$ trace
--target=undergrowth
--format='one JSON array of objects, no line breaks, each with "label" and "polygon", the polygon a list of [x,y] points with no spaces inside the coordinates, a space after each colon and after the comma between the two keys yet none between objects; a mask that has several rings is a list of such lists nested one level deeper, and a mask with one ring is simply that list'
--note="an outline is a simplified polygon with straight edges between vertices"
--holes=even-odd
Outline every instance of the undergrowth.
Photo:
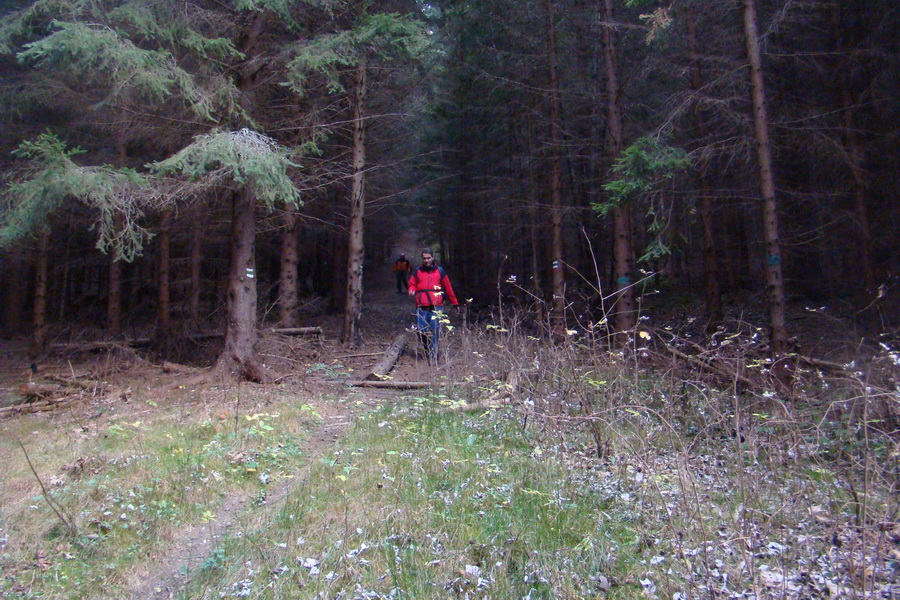
[{"label": "undergrowth", "polygon": [[[776,388],[765,361],[741,355],[739,338],[691,371],[675,360],[663,361],[657,333],[643,326],[628,344],[610,345],[583,329],[554,344],[528,333],[513,313],[502,322],[448,331],[443,362],[433,370],[440,388],[393,397],[388,406],[358,416],[347,434],[315,460],[300,451],[317,406],[336,399],[279,397],[278,388],[238,388],[225,414],[148,406],[147,414],[102,420],[102,427],[81,423],[55,435],[33,418],[16,430],[55,501],[74,522],[74,533],[50,509],[16,444],[9,439],[0,446],[7,469],[0,512],[0,543],[5,578],[0,591],[11,597],[115,597],[160,554],[180,527],[217,524],[220,499],[235,492],[259,499],[228,528],[230,535],[191,572],[182,598],[672,598],[892,598],[900,579],[900,522],[896,391],[879,379],[826,377],[812,369],[801,371],[790,394]],[[289,494],[269,504],[264,493],[282,477],[289,477]],[[703,369],[714,357],[732,371]],[[349,391],[337,401],[361,401]]]}]

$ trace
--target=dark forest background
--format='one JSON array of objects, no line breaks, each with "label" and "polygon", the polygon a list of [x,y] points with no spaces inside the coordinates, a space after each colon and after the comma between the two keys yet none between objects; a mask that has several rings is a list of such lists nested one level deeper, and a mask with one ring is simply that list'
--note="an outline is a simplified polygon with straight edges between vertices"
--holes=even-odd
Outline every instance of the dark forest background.
[{"label": "dark forest background", "polygon": [[[126,1],[39,0],[5,3],[0,23],[0,166],[4,179],[0,269],[3,332],[31,336],[38,354],[49,340],[114,336],[174,336],[223,326],[232,309],[226,301],[235,278],[235,232],[240,203],[252,202],[258,318],[288,326],[299,326],[310,311],[346,312],[345,340],[354,341],[356,259],[377,270],[393,260],[401,231],[434,248],[473,315],[502,299],[532,314],[535,333],[601,326],[626,331],[658,307],[678,305],[712,327],[737,315],[777,329],[777,307],[828,309],[863,335],[888,334],[896,325],[898,245],[898,37],[900,9],[893,0],[678,0],[666,3],[616,0],[358,0]],[[774,189],[767,199],[759,132],[768,134]],[[748,42],[759,43],[763,91],[754,88]]]}]

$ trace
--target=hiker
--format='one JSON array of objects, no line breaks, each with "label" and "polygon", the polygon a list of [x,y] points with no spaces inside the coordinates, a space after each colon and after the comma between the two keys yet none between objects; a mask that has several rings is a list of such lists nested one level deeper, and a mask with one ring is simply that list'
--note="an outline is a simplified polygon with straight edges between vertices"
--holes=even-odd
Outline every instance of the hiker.
[{"label": "hiker", "polygon": [[394,263],[393,270],[395,272],[397,289],[397,293],[402,294],[407,286],[412,269],[411,263],[406,258],[405,254],[401,253],[399,259]]},{"label": "hiker", "polygon": [[416,304],[416,323],[415,327],[425,350],[426,356],[430,363],[435,364],[439,355],[439,340],[441,321],[443,315],[442,308],[445,298],[454,306],[458,306],[458,301],[452,289],[450,281],[442,267],[436,265],[430,248],[425,248],[422,252],[422,264],[411,276],[408,283],[408,295],[414,296]]}]

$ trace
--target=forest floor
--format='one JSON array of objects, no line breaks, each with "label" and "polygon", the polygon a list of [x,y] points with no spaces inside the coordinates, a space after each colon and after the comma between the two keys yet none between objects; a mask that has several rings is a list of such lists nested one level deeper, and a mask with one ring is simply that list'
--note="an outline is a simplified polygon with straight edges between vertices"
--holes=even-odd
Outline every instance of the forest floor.
[{"label": "forest floor", "polygon": [[[0,459],[6,469],[0,487],[0,596],[14,598],[680,598],[897,598],[900,582],[900,532],[897,436],[881,426],[898,402],[896,390],[874,378],[862,387],[845,375],[826,380],[807,375],[789,401],[766,389],[741,392],[699,378],[702,371],[659,361],[663,353],[648,345],[633,354],[586,352],[584,343],[554,348],[504,322],[465,326],[452,312],[440,364],[428,366],[413,338],[391,375],[392,380],[429,383],[427,388],[407,391],[353,387],[412,320],[411,300],[395,290],[388,267],[367,282],[362,347],[351,350],[339,346],[340,319],[313,315],[302,324],[322,326],[322,338],[264,335],[259,349],[279,380],[267,385],[221,383],[191,387],[198,369],[168,363],[123,347],[55,353],[30,368],[23,346],[10,341],[0,351],[0,401],[16,397],[27,383],[74,389],[58,408],[0,420]],[[847,347],[843,345],[828,350],[832,363]],[[724,365],[736,358],[720,346]],[[669,333],[663,322],[652,338]]]}]

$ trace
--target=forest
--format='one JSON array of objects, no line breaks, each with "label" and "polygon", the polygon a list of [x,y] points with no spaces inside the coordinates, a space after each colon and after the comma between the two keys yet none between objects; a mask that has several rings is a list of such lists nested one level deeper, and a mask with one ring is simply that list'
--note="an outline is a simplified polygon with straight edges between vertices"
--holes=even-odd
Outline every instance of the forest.
[{"label": "forest", "polygon": [[[0,493],[0,594],[12,597],[94,597],[525,598],[894,598],[900,578],[900,268],[898,184],[900,173],[900,5],[892,0],[9,0],[0,5],[0,410],[0,459],[12,466]],[[426,247],[452,281],[461,307],[444,315],[441,361],[426,361],[413,330],[414,302],[393,289],[392,264],[403,252],[417,268]],[[285,558],[257,549],[259,540],[283,536]],[[370,490],[396,486],[393,505]],[[183,490],[208,486],[200,500]]]}]

